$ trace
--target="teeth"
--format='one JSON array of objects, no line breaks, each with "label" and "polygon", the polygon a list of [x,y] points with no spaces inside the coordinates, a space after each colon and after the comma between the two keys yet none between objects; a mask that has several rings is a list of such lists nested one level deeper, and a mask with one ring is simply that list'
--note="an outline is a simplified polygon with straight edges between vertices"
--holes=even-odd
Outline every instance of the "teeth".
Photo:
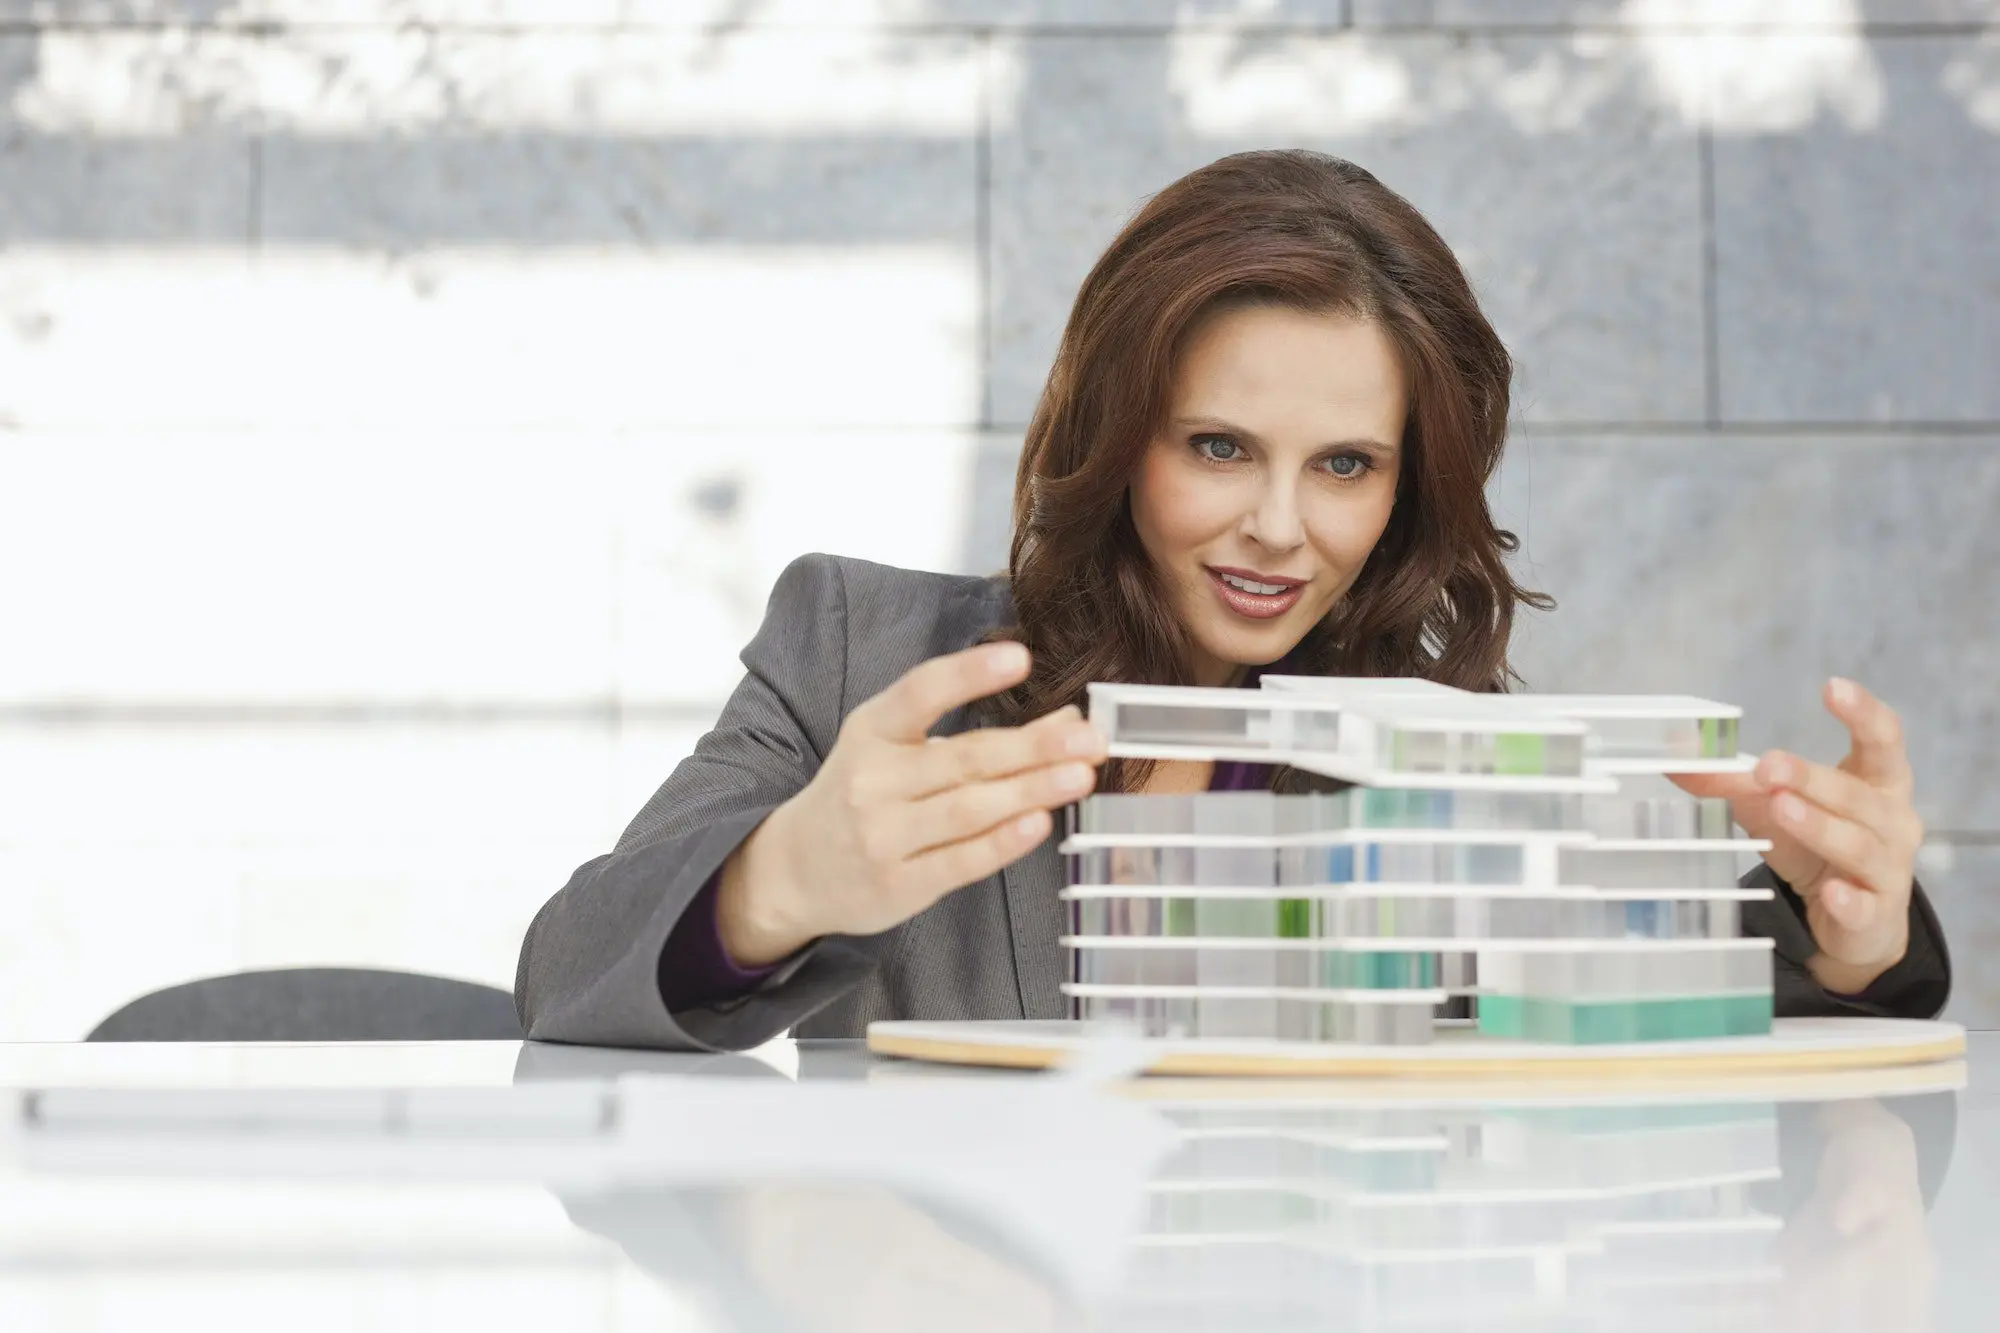
[{"label": "teeth", "polygon": [[1229,585],[1243,591],[1261,595],[1275,595],[1288,591],[1288,585],[1275,585],[1259,583],[1228,574],[1219,575]]}]

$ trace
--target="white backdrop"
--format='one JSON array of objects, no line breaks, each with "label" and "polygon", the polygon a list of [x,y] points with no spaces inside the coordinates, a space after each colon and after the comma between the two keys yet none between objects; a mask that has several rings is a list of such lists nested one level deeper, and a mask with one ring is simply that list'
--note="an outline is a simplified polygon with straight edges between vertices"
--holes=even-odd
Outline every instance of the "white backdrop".
[{"label": "white backdrop", "polygon": [[531,911],[613,837],[720,706],[777,570],[810,549],[946,570],[998,567],[1012,459],[1077,280],[1147,192],[1232,148],[1299,143],[1352,155],[1423,206],[1456,243],[1520,364],[1519,429],[1495,502],[1524,537],[1523,572],[1566,608],[1523,634],[1523,664],[1540,689],[1688,689],[1744,702],[1748,742],[1830,747],[1813,695],[1824,672],[1857,674],[1907,710],[1934,841],[1924,862],[1959,948],[1962,1016],[1998,1017],[2000,712],[1993,606],[2000,503],[2000,8],[1989,0],[361,0],[0,0],[0,1039],[73,1038],[134,994],[208,972],[297,963],[389,964],[506,984]]}]

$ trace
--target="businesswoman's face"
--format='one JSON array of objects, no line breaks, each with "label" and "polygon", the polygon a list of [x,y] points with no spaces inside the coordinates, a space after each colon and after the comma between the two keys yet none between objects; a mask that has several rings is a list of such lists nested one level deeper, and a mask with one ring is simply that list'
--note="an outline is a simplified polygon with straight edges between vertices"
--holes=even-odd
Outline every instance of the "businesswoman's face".
[{"label": "businesswoman's face", "polygon": [[1407,399],[1406,376],[1378,325],[1353,315],[1308,313],[1276,306],[1223,308],[1194,329],[1178,365],[1165,428],[1149,442],[1131,486],[1131,511],[1144,550],[1166,583],[1193,644],[1192,677],[1204,686],[1229,683],[1244,666],[1270,664],[1289,652],[1353,584],[1388,523],[1396,494]]}]

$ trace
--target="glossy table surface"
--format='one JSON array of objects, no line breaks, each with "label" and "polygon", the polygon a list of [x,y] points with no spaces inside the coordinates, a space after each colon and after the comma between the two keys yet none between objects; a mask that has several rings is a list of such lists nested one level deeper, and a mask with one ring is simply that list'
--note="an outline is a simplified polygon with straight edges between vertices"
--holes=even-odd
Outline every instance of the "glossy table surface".
[{"label": "glossy table surface", "polygon": [[2000,1306],[2000,1034],[1972,1033],[1965,1062],[1880,1078],[1666,1089],[1152,1080],[942,1069],[871,1058],[857,1043],[780,1043],[746,1056],[685,1056],[500,1043],[312,1046],[0,1045],[0,1328],[412,1328],[637,1330],[1156,1329],[1990,1329]]}]

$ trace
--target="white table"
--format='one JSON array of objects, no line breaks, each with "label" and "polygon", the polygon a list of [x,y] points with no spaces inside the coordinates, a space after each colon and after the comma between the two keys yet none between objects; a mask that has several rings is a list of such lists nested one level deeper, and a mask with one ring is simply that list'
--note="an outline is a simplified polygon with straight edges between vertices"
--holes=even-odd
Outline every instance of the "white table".
[{"label": "white table", "polygon": [[1147,1085],[1123,1096],[1056,1077],[929,1069],[872,1060],[853,1043],[780,1044],[750,1056],[696,1057],[505,1044],[282,1046],[0,1045],[0,1328],[102,1328],[849,1329],[1225,1328],[1634,1327],[1988,1328],[2000,1299],[2000,1034],[1974,1033],[1961,1092],[1782,1105],[1737,1097],[1665,1104],[1612,1095],[1591,1106],[1550,1106],[1527,1097],[1359,1104],[1328,1087],[1269,1098],[1220,1085]]}]

